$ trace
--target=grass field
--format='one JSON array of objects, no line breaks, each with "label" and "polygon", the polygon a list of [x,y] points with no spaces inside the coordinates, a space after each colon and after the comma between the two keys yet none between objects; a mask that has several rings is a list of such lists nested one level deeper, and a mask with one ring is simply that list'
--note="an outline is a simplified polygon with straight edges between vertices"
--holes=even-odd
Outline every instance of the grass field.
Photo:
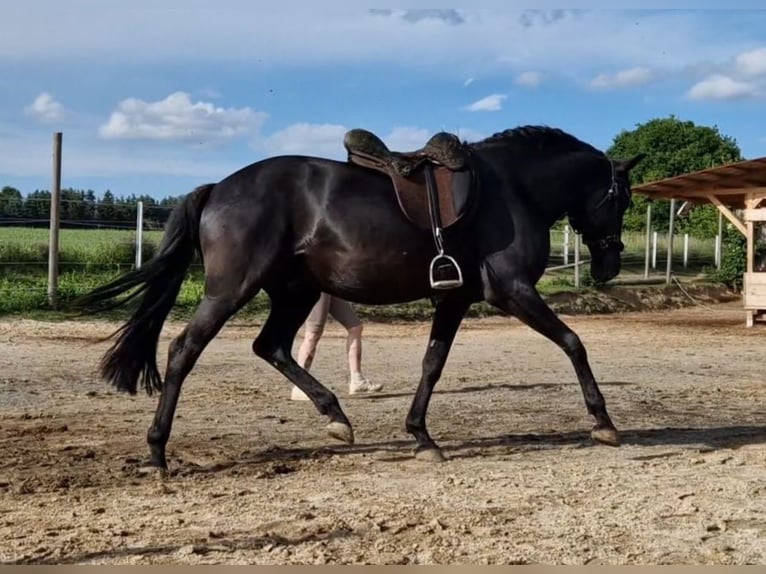
[{"label": "grass field", "polygon": [[[59,292],[62,301],[83,293],[132,268],[135,261],[135,231],[129,230],[62,229],[60,233],[60,265]],[[48,229],[0,228],[0,314],[27,313],[47,309]],[[683,236],[674,241],[675,272],[679,275],[697,275],[707,267],[712,266],[714,258],[714,241],[689,238],[689,267],[682,268]],[[643,277],[645,238],[643,234],[625,233],[622,238],[626,246],[624,255],[622,278]],[[193,264],[177,301],[175,314],[187,314],[197,304],[202,294],[202,267]],[[393,318],[421,318],[430,314],[431,309],[429,301],[419,301],[414,303],[369,309],[359,306],[360,315],[389,316]],[[541,292],[548,293],[573,289],[573,272],[571,268],[547,272],[538,285]],[[551,234],[551,254],[549,266],[563,264],[563,233],[554,230]],[[155,253],[162,235],[161,231],[148,231],[143,234],[143,261],[147,260]],[[659,235],[656,273],[664,273],[666,263],[667,237]],[[261,293],[243,312],[259,315],[268,309],[268,299]],[[574,262],[574,236],[570,235],[569,264]],[[475,313],[488,314],[494,310],[478,306]],[[581,259],[588,259],[587,248],[582,246]],[[581,271],[587,285],[587,265]]]}]

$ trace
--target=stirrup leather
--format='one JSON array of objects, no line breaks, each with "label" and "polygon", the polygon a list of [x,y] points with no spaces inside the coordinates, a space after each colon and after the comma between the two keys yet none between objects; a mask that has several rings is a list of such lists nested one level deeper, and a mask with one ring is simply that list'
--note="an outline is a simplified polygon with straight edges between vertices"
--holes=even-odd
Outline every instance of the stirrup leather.
[{"label": "stirrup leather", "polygon": [[446,255],[443,245],[442,231],[439,208],[438,195],[436,191],[436,184],[432,166],[428,164],[425,171],[427,185],[429,209],[434,240],[438,253],[432,260],[429,267],[429,274],[430,284],[433,289],[442,290],[454,289],[463,286],[462,272],[457,262],[453,257]]}]

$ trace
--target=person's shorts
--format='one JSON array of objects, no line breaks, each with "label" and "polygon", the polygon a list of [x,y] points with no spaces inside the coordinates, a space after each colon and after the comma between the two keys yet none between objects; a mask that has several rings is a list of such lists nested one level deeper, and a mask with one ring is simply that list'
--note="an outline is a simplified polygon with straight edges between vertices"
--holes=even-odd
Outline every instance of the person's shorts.
[{"label": "person's shorts", "polygon": [[323,331],[326,321],[328,313],[347,330],[362,324],[350,303],[342,299],[330,295],[323,292],[305,322],[305,327],[307,331],[318,333]]}]

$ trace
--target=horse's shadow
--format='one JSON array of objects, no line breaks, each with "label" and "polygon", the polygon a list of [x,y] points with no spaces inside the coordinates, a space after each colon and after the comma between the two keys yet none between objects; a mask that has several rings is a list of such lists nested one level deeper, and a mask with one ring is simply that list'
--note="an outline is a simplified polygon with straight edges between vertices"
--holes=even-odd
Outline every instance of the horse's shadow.
[{"label": "horse's shadow", "polygon": [[[247,452],[228,464],[190,465],[180,461],[181,465],[172,475],[185,476],[196,474],[215,474],[236,466],[256,468],[270,465],[270,472],[277,474],[295,472],[301,461],[326,459],[331,457],[364,454],[376,454],[379,462],[403,462],[413,460],[414,440],[394,440],[364,443],[352,445],[337,445],[315,448],[288,448],[274,447],[258,452]],[[669,427],[650,429],[633,429],[621,431],[622,444],[628,446],[694,448],[710,452],[766,443],[766,426],[746,425],[712,427]],[[492,455],[491,449],[525,450],[580,448],[611,448],[596,444],[590,437],[588,432],[572,431],[572,432],[504,434],[496,436],[476,438],[460,441],[442,441],[441,448],[449,459],[462,459],[485,458]],[[642,460],[673,455],[651,453],[643,455],[631,453],[625,459]]]},{"label": "horse's shadow", "polygon": [[[766,443],[766,426],[744,425],[713,427],[667,427],[651,429],[632,429],[620,431],[623,446],[660,447],[695,448],[707,451],[713,451],[739,448],[743,446]],[[566,432],[562,433],[538,433],[508,434],[492,437],[466,440],[454,445],[445,445],[443,451],[453,453],[450,458],[470,458],[483,456],[482,449],[500,448],[535,449],[546,448],[553,449],[565,447],[586,447],[608,448],[597,444],[591,439],[588,432]],[[632,459],[647,459],[666,455],[647,454],[626,457]]]},{"label": "horse's shadow", "polygon": [[[440,395],[465,394],[502,389],[502,390],[519,391],[524,391],[540,389],[550,389],[566,387],[576,385],[576,381],[569,382],[563,381],[561,382],[523,383],[519,384],[509,383],[489,383],[482,385],[463,386],[451,389],[437,388],[433,391],[433,396]],[[374,400],[378,399],[407,398],[412,396],[412,392],[387,392],[356,396],[351,400]],[[599,387],[618,386],[632,386],[638,384],[633,382],[613,381],[611,382],[600,382]]]}]

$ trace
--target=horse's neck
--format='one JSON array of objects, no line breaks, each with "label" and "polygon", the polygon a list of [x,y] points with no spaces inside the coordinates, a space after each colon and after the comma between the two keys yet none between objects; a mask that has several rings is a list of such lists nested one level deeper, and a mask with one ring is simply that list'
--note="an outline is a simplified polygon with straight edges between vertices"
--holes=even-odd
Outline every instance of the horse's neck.
[{"label": "horse's neck", "polygon": [[[521,192],[527,201],[544,220],[547,225],[551,226],[567,214],[571,207],[580,200],[585,187],[585,162],[589,161],[584,155],[581,162],[577,156],[547,155],[531,152],[515,152],[513,161],[507,161],[507,151],[503,162],[503,154],[501,151],[495,158],[494,163],[502,169],[511,170],[510,177],[520,183]],[[516,191],[512,188],[511,193]]]}]

